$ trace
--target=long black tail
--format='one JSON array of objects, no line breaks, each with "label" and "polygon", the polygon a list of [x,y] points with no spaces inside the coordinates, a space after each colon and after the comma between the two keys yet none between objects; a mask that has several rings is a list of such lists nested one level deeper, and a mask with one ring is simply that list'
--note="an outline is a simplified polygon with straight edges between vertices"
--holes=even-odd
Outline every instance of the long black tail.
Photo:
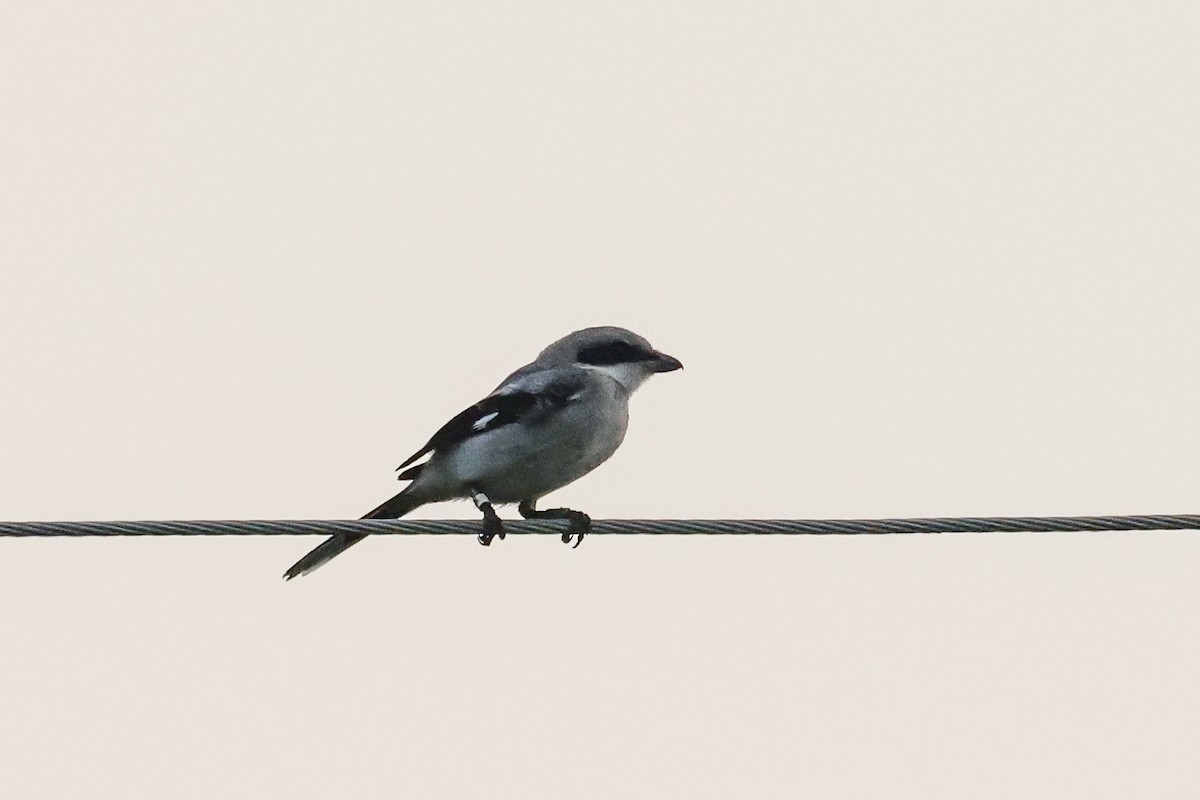
[{"label": "long black tail", "polygon": [[[285,572],[283,578],[287,580],[310,573],[349,548],[366,538],[366,534],[336,534],[319,545],[303,557]],[[402,517],[423,503],[410,497],[407,488],[361,518],[364,519],[392,519]]]}]

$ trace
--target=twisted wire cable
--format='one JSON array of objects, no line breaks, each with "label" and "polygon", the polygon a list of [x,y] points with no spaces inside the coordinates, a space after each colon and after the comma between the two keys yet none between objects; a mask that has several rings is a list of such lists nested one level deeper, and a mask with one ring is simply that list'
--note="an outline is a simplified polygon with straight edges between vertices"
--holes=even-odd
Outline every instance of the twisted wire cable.
[{"label": "twisted wire cable", "polygon": [[[1169,530],[1200,530],[1200,515],[1140,515],[1130,516],[987,517],[811,520],[751,519],[628,519],[594,520],[590,535],[863,535],[1012,532],[1079,532]],[[380,535],[477,535],[481,524],[475,520],[202,520],[168,521],[0,521],[0,537],[156,536],[195,536],[326,535],[349,533]],[[561,534],[564,528],[562,522],[531,520],[505,520],[505,531],[510,534]]]}]

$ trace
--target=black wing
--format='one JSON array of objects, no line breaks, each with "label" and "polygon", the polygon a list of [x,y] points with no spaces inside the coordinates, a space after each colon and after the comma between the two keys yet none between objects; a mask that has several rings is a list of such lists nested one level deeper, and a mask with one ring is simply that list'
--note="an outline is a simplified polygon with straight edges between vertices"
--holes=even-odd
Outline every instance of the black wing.
[{"label": "black wing", "polygon": [[511,390],[490,395],[457,415],[439,429],[422,448],[411,456],[396,469],[401,470],[432,451],[454,445],[472,437],[523,420],[531,420],[547,412],[563,407],[576,398],[583,387],[583,377],[578,375],[555,376],[552,380],[531,382],[530,390]]}]

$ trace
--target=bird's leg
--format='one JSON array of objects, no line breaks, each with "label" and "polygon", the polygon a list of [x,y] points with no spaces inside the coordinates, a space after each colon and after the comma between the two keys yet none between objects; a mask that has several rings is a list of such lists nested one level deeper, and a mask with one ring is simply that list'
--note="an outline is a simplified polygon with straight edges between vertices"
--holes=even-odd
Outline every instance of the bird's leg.
[{"label": "bird's leg", "polygon": [[589,516],[582,512],[566,508],[558,508],[538,511],[536,507],[536,499],[525,500],[520,503],[518,509],[522,517],[526,519],[565,519],[569,521],[567,531],[562,534],[562,543],[569,543],[573,535],[576,537],[574,547],[578,547],[584,537],[591,529],[591,520]]},{"label": "bird's leg", "polygon": [[503,541],[505,537],[505,532],[502,521],[496,512],[487,496],[481,492],[472,492],[471,498],[477,507],[484,515],[483,525],[477,536],[478,542],[484,546],[490,546],[493,539],[497,537]]}]

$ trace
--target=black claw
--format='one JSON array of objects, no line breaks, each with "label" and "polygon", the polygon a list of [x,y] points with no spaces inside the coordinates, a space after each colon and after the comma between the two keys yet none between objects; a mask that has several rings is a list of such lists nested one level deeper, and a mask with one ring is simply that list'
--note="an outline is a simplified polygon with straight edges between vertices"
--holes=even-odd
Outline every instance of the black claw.
[{"label": "black claw", "polygon": [[575,542],[572,549],[577,548],[581,543],[585,535],[591,531],[591,520],[589,516],[582,512],[571,512],[569,519],[569,523],[567,532],[563,534],[562,539],[563,543],[568,543],[573,535],[575,535]]},{"label": "black claw", "polygon": [[478,543],[483,546],[489,546],[494,538],[498,538],[503,541],[506,536],[502,521],[496,513],[490,504],[485,504],[482,508],[484,515],[483,525],[477,536]]}]

